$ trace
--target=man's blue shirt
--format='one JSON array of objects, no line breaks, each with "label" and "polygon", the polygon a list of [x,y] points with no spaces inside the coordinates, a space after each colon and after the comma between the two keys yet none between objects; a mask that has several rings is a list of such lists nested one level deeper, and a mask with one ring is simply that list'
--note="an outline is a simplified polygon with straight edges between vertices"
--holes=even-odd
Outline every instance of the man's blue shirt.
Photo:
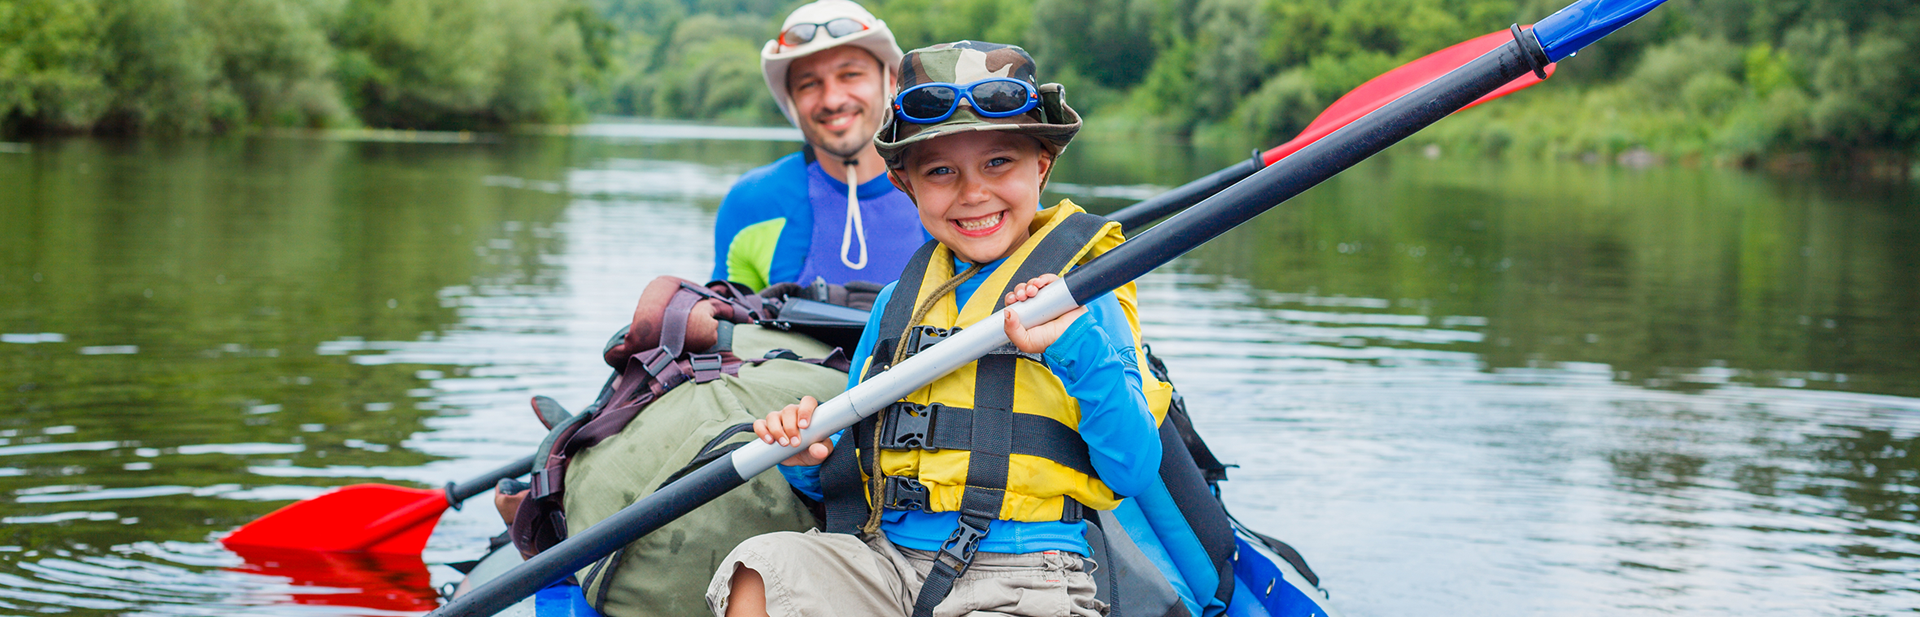
[{"label": "man's blue shirt", "polygon": [[[715,219],[713,279],[735,281],[756,290],[781,281],[808,284],[816,275],[835,285],[860,280],[878,283],[893,281],[916,249],[932,238],[923,230],[912,202],[883,175],[856,186],[863,235],[847,236],[847,183],[828,176],[817,162],[809,162],[802,151],[743,174],[723,200]],[[864,252],[864,268],[854,270],[841,261],[845,258],[859,264]]]}]

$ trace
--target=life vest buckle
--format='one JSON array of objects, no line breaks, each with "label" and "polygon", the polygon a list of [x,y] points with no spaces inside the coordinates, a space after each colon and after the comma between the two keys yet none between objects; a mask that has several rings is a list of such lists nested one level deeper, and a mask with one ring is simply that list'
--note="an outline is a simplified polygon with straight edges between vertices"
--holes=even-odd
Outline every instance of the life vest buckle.
[{"label": "life vest buckle", "polygon": [[976,553],[980,543],[988,533],[989,519],[972,516],[963,513],[954,531],[942,545],[939,552],[940,556],[953,559],[957,564],[958,574],[963,575]]},{"label": "life vest buckle", "polygon": [[906,340],[906,358],[924,351],[934,345],[947,338],[958,334],[961,329],[956,327],[949,329],[923,325],[911,327]]},{"label": "life vest buckle", "polygon": [[883,449],[896,450],[921,449],[931,451],[938,450],[933,441],[934,416],[943,405],[936,403],[925,405],[902,401],[888,406],[886,428],[878,446]]},{"label": "life vest buckle", "polygon": [[882,496],[882,508],[890,510],[916,510],[926,512],[930,511],[930,491],[913,476],[886,476]]}]

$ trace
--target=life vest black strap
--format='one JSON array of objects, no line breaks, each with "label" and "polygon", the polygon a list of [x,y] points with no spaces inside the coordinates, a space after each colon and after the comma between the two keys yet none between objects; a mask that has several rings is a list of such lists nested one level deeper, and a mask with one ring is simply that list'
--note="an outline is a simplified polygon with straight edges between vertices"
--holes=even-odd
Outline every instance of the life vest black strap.
[{"label": "life vest black strap", "polygon": [[[890,510],[913,510],[930,512],[931,491],[916,478],[908,476],[885,476],[879,502],[883,508]],[[1063,497],[1064,501],[1062,514],[1059,520],[1064,523],[1076,523],[1093,519],[1089,507],[1070,497]]]},{"label": "life vest black strap", "polygon": [[926,272],[939,245],[937,241],[930,240],[916,251],[905,267],[883,311],[875,349],[868,359],[869,364],[861,379],[867,379],[890,367],[893,346],[897,344],[901,334],[910,324],[920,290],[925,282]]},{"label": "life vest black strap", "polygon": [[[973,442],[973,430],[978,414],[974,409],[953,407],[938,404],[922,405],[906,402],[896,402],[882,412],[887,417],[878,445],[882,450],[960,450],[977,451]],[[1012,433],[1019,436],[1012,445],[1010,453],[1043,458],[1095,478],[1099,477],[1091,462],[1088,447],[1076,430],[1053,418],[1031,414],[1011,413]]]},{"label": "life vest black strap", "polygon": [[962,493],[959,524],[941,548],[916,601],[913,617],[931,617],[936,606],[950,594],[957,579],[965,573],[982,541],[990,531],[992,523],[997,520],[1004,501],[1015,439],[1013,406],[1015,391],[1016,358],[1008,356],[986,356],[977,361],[976,384],[971,426],[967,483]]},{"label": "life vest black strap", "polygon": [[821,465],[821,486],[824,512],[823,529],[832,533],[857,534],[872,514],[861,469],[868,468],[865,463],[870,447],[862,442],[869,442],[877,418],[870,416],[848,429],[837,446]]}]

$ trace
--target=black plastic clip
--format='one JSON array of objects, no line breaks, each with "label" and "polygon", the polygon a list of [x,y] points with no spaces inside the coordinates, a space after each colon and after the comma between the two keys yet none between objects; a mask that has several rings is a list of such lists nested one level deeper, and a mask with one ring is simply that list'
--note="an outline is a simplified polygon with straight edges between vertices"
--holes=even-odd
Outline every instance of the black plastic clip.
[{"label": "black plastic clip", "polygon": [[949,337],[956,335],[960,332],[960,328],[945,329],[932,326],[914,326],[910,331],[905,342],[907,358],[926,350],[932,346]]},{"label": "black plastic clip", "polygon": [[891,405],[886,409],[887,415],[886,428],[878,445],[881,449],[896,450],[922,449],[931,451],[937,450],[932,441],[933,420],[935,415],[943,406],[938,403],[924,405],[901,401]]},{"label": "black plastic clip", "polygon": [[907,510],[930,511],[930,493],[924,484],[909,476],[885,476],[882,498],[882,508],[890,510]]},{"label": "black plastic clip", "polygon": [[953,559],[958,565],[957,569],[962,575],[974,557],[980,543],[988,533],[988,520],[964,515],[959,519],[959,524],[951,535],[942,545],[939,552],[941,556]]}]

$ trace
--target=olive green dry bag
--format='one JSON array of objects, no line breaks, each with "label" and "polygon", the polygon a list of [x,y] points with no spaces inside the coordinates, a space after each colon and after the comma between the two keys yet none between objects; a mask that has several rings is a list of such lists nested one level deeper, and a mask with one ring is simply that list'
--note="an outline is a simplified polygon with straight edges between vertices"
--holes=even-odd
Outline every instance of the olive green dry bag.
[{"label": "olive green dry bag", "polygon": [[[809,395],[824,401],[843,392],[848,377],[844,371],[785,358],[741,366],[737,373],[702,383],[684,382],[651,403],[620,432],[574,455],[565,473],[564,513],[568,535],[576,534],[658,489],[701,453],[754,438],[751,430],[715,437]],[[815,526],[815,518],[779,473],[767,473],[576,573],[590,604],[608,617],[709,615],[703,595],[718,564],[743,539],[778,531],[803,531]],[[834,349],[808,337],[753,325],[737,325],[732,331],[732,353],[739,358],[764,358],[777,349],[791,350],[791,357],[827,358]]]}]

